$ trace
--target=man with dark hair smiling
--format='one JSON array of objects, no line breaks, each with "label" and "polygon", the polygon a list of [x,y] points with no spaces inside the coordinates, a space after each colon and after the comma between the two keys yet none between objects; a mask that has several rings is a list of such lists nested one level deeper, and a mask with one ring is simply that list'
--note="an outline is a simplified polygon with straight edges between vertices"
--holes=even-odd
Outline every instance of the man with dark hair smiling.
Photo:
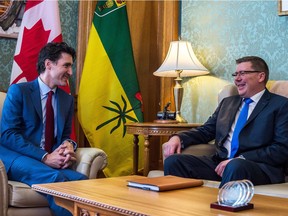
[{"label": "man with dark hair smiling", "polygon": [[[222,100],[216,110],[203,126],[176,134],[171,137],[169,141],[163,144],[164,157],[167,157],[164,162],[164,174],[180,176],[190,178],[195,178],[221,181],[220,188],[229,181],[247,179],[251,180],[254,185],[277,183],[284,182],[284,165],[288,157],[288,99],[284,97],[271,93],[267,90],[266,86],[269,76],[269,70],[265,61],[259,57],[253,56],[248,56],[236,60],[236,72],[231,75],[234,77],[234,83],[238,90],[239,95],[225,98]],[[215,139],[216,153],[212,156],[198,156],[179,154],[182,149],[194,144],[207,143]]]},{"label": "man with dark hair smiling", "polygon": [[[76,56],[74,49],[63,42],[61,43],[49,43],[42,48],[39,55],[37,66],[39,76],[35,81],[16,84],[10,86],[4,103],[1,124],[1,134],[0,157],[5,166],[9,180],[19,181],[30,185],[34,184],[58,182],[87,179],[86,176],[69,168],[76,160],[75,153],[77,145],[70,137],[74,107],[73,97],[58,87],[67,85],[68,80],[72,73],[72,66]],[[50,206],[55,215],[63,216],[72,214],[69,211],[56,205],[52,196],[47,195]]]}]

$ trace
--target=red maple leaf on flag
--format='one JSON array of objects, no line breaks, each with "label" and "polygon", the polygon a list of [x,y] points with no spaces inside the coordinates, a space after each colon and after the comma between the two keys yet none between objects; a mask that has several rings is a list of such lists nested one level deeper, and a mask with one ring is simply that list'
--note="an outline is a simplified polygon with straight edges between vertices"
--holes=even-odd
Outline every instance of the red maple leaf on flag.
[{"label": "red maple leaf on flag", "polygon": [[[14,59],[22,70],[22,73],[15,79],[14,79],[13,83],[17,83],[20,79],[25,77],[27,81],[31,81],[37,78],[38,75],[36,65],[38,55],[42,47],[47,43],[50,32],[50,30],[46,31],[44,29],[42,20],[40,20],[30,29],[24,28],[24,31],[23,38],[21,46],[20,53],[14,57]],[[37,43],[34,42],[37,41]]]},{"label": "red maple leaf on flag", "polygon": [[41,3],[42,1],[43,3],[43,0],[39,1],[41,0],[38,1],[34,0],[35,1],[31,1],[27,2],[25,9],[25,11],[30,10],[28,9],[32,8],[37,5]]},{"label": "red maple leaf on flag", "polygon": [[[22,73],[17,77],[13,80],[13,83],[17,83],[20,79],[25,78],[26,78],[27,81],[31,81],[37,78],[38,74],[36,65],[37,63],[38,55],[42,47],[44,47],[47,43],[50,34],[50,30],[45,31],[42,20],[41,19],[30,29],[24,28],[23,38],[20,51],[18,55],[14,56],[14,59],[22,70]],[[58,42],[62,41],[62,36],[61,34],[52,41],[58,41]]]}]

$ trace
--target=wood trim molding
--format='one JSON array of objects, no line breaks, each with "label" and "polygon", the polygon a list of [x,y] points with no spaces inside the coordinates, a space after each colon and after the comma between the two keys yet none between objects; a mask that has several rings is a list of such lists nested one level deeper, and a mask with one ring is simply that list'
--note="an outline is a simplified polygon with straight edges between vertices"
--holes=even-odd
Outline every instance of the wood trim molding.
[{"label": "wood trim molding", "polygon": [[[169,48],[170,44],[171,41],[178,40],[178,30],[179,6],[179,2],[177,1],[163,1],[163,22],[162,29],[163,27],[162,53],[161,62],[163,62],[165,58]],[[173,92],[173,88],[175,84],[175,82],[173,78],[161,78],[161,82],[160,95],[161,95],[160,102],[160,107],[164,107],[167,102],[171,102],[171,107],[175,107],[174,100]]]},{"label": "wood trim molding", "polygon": [[77,55],[76,76],[76,94],[78,94],[80,81],[81,79],[82,71],[84,63],[89,36],[91,26],[95,9],[96,3],[98,1],[79,1],[78,18],[78,25],[77,46]]},{"label": "wood trim molding", "polygon": [[86,50],[88,42],[90,30],[96,5],[97,1],[87,1],[83,0],[79,1],[78,18],[78,24],[77,47],[77,52],[76,75],[76,79],[75,102],[75,127],[78,146],[81,147],[89,146],[86,139],[83,131],[78,120],[77,105],[77,99],[82,72],[83,69],[86,52]]}]

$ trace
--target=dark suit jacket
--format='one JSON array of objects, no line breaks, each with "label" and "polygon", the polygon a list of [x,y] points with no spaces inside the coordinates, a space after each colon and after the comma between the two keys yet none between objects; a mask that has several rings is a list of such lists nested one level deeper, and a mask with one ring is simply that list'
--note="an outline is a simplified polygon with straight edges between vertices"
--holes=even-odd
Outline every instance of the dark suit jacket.
[{"label": "dark suit jacket", "polygon": [[[239,135],[239,148],[236,156],[242,155],[248,160],[255,161],[270,178],[272,183],[283,182],[284,180],[284,174],[283,167],[288,158],[288,99],[284,97],[271,93],[266,89],[263,95],[257,104]],[[226,98],[223,99],[212,116],[207,121],[204,125],[196,129],[192,129],[178,134],[182,141],[182,145],[184,148],[194,144],[207,143],[215,139],[216,151],[215,157],[219,159],[219,161],[227,159],[228,152],[223,145],[229,133],[238,109],[241,104],[241,99],[239,95]]]},{"label": "dark suit jacket", "polygon": [[[0,157],[4,164],[7,172],[15,159],[20,155],[24,155],[40,161],[46,152],[46,151],[40,148],[40,144],[43,128],[43,122],[41,102],[39,85],[37,79],[35,81],[11,85],[7,93],[2,113],[1,128],[0,151]],[[69,139],[71,131],[72,119],[74,106],[73,97],[58,87],[55,96],[57,103],[57,137],[53,149],[57,148],[64,140]]]}]

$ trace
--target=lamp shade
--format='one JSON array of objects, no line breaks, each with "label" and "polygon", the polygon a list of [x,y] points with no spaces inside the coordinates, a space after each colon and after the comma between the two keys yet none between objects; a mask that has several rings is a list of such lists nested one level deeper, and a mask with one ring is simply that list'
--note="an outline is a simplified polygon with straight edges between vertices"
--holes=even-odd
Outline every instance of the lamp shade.
[{"label": "lamp shade", "polygon": [[181,70],[181,77],[197,76],[202,75],[210,73],[209,72],[199,61],[195,55],[192,48],[191,43],[187,41],[171,41],[169,49],[167,55],[163,63],[159,68],[158,70],[153,73],[155,76],[166,77],[176,77],[178,76],[176,72],[177,70]]}]

